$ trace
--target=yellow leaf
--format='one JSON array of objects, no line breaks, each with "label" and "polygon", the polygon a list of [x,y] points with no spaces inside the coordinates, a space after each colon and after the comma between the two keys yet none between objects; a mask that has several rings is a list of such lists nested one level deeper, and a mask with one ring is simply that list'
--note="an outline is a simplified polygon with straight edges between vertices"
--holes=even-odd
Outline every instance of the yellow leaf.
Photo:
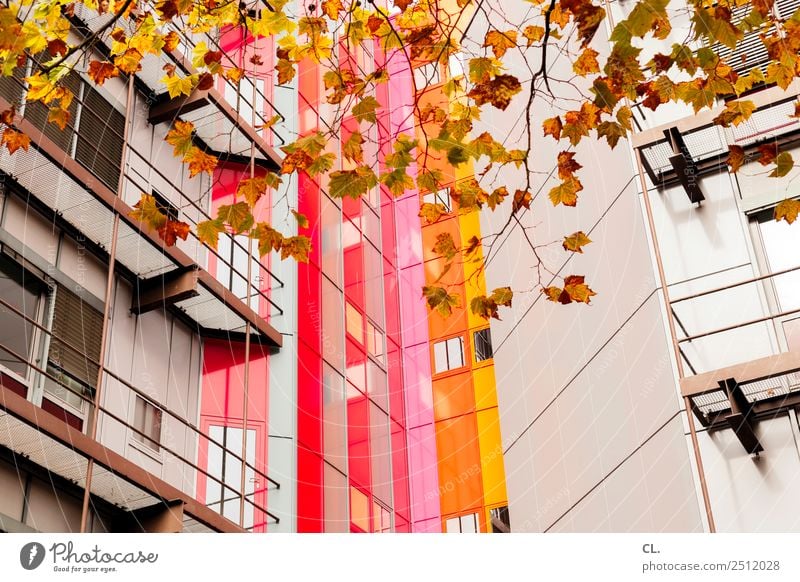
[{"label": "yellow leaf", "polygon": [[573,64],[573,70],[578,75],[584,77],[592,73],[598,73],[600,70],[599,64],[597,60],[598,52],[587,46]]},{"label": "yellow leaf", "polygon": [[205,172],[212,176],[218,162],[217,158],[202,151],[198,147],[193,146],[184,157],[183,161],[188,164],[190,178],[202,172]]},{"label": "yellow leaf", "polygon": [[181,120],[176,120],[172,129],[166,134],[165,141],[174,147],[174,155],[180,157],[186,155],[193,146],[192,139],[194,129],[194,125],[190,122],[186,122]]},{"label": "yellow leaf", "polygon": [[491,30],[486,34],[483,46],[484,48],[491,47],[496,58],[500,58],[506,53],[508,49],[516,46],[517,38],[517,31],[510,30],[503,32],[496,30]]},{"label": "yellow leaf", "polygon": [[582,302],[588,304],[590,303],[590,298],[596,294],[584,281],[584,276],[571,275],[564,278],[564,292],[568,294],[570,299],[575,302]]},{"label": "yellow leaf", "polygon": [[184,95],[190,95],[194,85],[194,80],[192,76],[188,76],[183,78],[177,75],[170,76],[166,76],[161,79],[161,81],[165,86],[171,98],[175,98]]},{"label": "yellow leaf", "polygon": [[526,27],[523,31],[523,35],[527,40],[527,46],[529,47],[543,38],[545,33],[545,30],[542,26],[531,25]]},{"label": "yellow leaf", "polygon": [[565,180],[559,185],[551,189],[549,193],[549,198],[554,206],[561,204],[565,206],[576,206],[577,202],[577,193],[583,189],[582,185],[576,177],[572,176]]},{"label": "yellow leaf", "polygon": [[727,159],[726,158],[726,163],[730,166],[731,172],[736,173],[740,169],[743,164],[745,160],[745,154],[744,149],[740,146],[735,145],[731,145],[729,148],[729,155]]},{"label": "yellow leaf", "polygon": [[143,55],[139,50],[131,48],[127,50],[121,55],[116,57],[114,62],[119,70],[127,74],[133,74],[141,70],[141,62]]},{"label": "yellow leaf", "polygon": [[592,242],[584,232],[578,231],[564,238],[562,245],[565,250],[577,253],[583,253],[582,247]]},{"label": "yellow leaf", "polygon": [[781,202],[775,207],[774,216],[776,221],[784,220],[791,225],[797,218],[800,211],[800,201],[796,200],[788,199]]},{"label": "yellow leaf", "polygon": [[27,152],[30,144],[30,138],[26,135],[20,132],[15,131],[8,127],[7,126],[2,135],[2,139],[0,139],[0,146],[5,145],[10,155],[13,154],[20,148]]},{"label": "yellow leaf", "polygon": [[45,76],[40,73],[36,73],[36,74],[25,79],[29,86],[27,96],[28,101],[41,101],[46,104],[50,102],[53,98],[52,93],[56,86]]}]

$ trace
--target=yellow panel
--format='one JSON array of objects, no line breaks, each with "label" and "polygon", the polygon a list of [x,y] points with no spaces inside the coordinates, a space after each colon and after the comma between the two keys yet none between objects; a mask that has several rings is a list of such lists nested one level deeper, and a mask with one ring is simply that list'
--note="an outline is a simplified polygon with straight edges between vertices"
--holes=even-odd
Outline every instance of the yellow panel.
[{"label": "yellow panel", "polygon": [[475,406],[477,410],[485,409],[497,406],[496,386],[493,365],[484,365],[473,368],[473,380],[475,395]]},{"label": "yellow panel", "polygon": [[484,505],[489,506],[507,503],[502,445],[498,411],[497,407],[477,412],[477,417],[481,458],[481,472],[483,480],[484,500]]}]

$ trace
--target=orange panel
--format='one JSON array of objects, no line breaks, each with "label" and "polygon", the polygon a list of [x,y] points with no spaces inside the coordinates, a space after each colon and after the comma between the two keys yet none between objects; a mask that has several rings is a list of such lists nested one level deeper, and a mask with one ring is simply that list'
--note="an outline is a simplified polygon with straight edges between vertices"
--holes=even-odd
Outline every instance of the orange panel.
[{"label": "orange panel", "polygon": [[437,237],[442,234],[449,233],[453,240],[454,244],[458,249],[461,245],[459,225],[459,221],[454,218],[441,219],[435,223],[424,227],[422,232],[423,238],[423,260],[426,261],[434,259],[438,256],[432,249],[436,243]]},{"label": "orange panel", "polygon": [[477,436],[477,426],[475,413],[436,423],[437,444],[441,511],[443,515],[454,513],[463,513],[470,509],[477,512],[482,505],[482,483],[479,446]]},{"label": "orange panel", "polygon": [[435,420],[441,420],[473,412],[475,408],[475,401],[472,378],[469,368],[464,368],[463,372],[453,374],[451,373],[433,380],[433,403]]}]

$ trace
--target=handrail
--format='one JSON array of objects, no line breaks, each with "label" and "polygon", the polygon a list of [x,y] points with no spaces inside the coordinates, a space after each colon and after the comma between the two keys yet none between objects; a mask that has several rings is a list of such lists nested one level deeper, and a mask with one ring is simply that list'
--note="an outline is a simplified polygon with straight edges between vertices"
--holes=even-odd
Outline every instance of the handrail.
[{"label": "handrail", "polygon": [[670,302],[672,304],[689,300],[734,288],[747,284],[756,282],[800,270],[800,265],[760,276],[759,276],[722,286],[675,299]]}]

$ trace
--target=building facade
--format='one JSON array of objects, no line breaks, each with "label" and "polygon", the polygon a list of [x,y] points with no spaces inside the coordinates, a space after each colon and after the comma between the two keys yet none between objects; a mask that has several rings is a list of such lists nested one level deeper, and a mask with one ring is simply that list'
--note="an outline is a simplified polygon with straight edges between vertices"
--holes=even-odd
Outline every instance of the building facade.
[{"label": "building facade", "polygon": [[[560,277],[582,273],[597,293],[590,305],[555,306],[537,293],[517,297],[502,322],[492,322],[500,415],[512,530],[537,532],[714,531],[718,532],[797,531],[797,399],[799,358],[797,340],[797,226],[773,220],[774,205],[798,194],[794,182],[769,178],[757,163],[749,162],[735,175],[726,166],[729,145],[739,145],[749,153],[764,145],[795,153],[798,124],[792,116],[799,92],[795,83],[787,89],[763,86],[748,96],[758,107],[748,122],[726,129],[712,123],[725,102],[695,116],[690,107],[671,105],[655,112],[634,106],[635,131],[628,146],[611,150],[591,139],[574,148],[583,167],[578,174],[586,186],[576,208],[552,207],[545,193],[559,182],[548,164],[567,143],[538,142],[536,195],[530,210],[503,238],[502,247],[488,267],[489,286],[510,283],[515,290],[550,284],[537,278],[533,258],[521,228],[525,226],[537,245],[581,229],[593,240],[582,255],[555,252],[545,255]],[[522,138],[523,105],[482,120],[493,127],[512,127],[508,144]],[[655,53],[689,37],[689,21],[675,20],[671,36],[663,41],[648,39],[644,51]],[[766,54],[732,55],[740,74],[769,61]],[[571,77],[571,62],[555,55],[549,72],[553,79]],[[532,107],[534,129],[553,113],[543,98]],[[580,87],[550,82],[557,98],[578,97]],[[622,19],[632,7],[616,2],[609,13],[608,26]],[[510,4],[507,21],[524,22],[527,14]],[[476,22],[467,37],[484,38],[486,22]],[[484,232],[497,232],[502,226],[482,214]],[[591,45],[602,54],[609,52],[600,31]],[[784,17],[798,9],[792,2],[775,3]],[[527,72],[521,61],[513,71],[525,80]]]},{"label": "building facade", "polygon": [[[0,340],[0,531],[133,531],[374,532],[507,531],[506,500],[488,327],[463,310],[447,321],[429,313],[420,289],[433,275],[429,248],[442,228],[464,240],[480,232],[476,217],[449,212],[439,225],[422,226],[419,201],[432,194],[410,190],[398,197],[379,186],[361,200],[330,198],[324,183],[301,174],[263,198],[254,214],[289,235],[299,232],[313,239],[308,264],[259,256],[248,236],[223,234],[215,251],[204,246],[194,234],[170,247],[130,214],[142,193],[150,194],[166,217],[195,225],[237,199],[237,182],[280,167],[280,146],[324,127],[336,113],[326,99],[321,68],[305,60],[290,84],[277,83],[272,41],[230,30],[204,39],[184,37],[175,52],[146,56],[138,74],[109,79],[99,88],[78,70],[65,81],[76,97],[64,132],[47,122],[46,107],[26,100],[25,79],[40,65],[34,58],[0,81],[0,111],[15,105],[21,130],[32,138],[29,150],[0,154],[0,249],[2,336]],[[335,56],[361,75],[385,67],[391,80],[378,88],[379,118],[364,142],[365,157],[380,168],[393,136],[418,132],[413,67],[369,44],[350,51],[341,45]],[[169,100],[159,83],[166,66],[182,77],[194,71],[185,58],[201,40],[224,55],[220,66],[248,71],[237,85],[220,77],[211,89]],[[197,143],[221,160],[213,174],[191,177],[164,140],[175,119],[194,123]],[[73,16],[74,41],[83,27],[98,31],[109,19],[80,7]],[[358,123],[347,117],[341,137],[326,146],[336,154]],[[482,279],[464,287],[464,305],[482,289]],[[309,225],[299,226],[289,209],[305,214]],[[442,99],[435,81],[423,98]]]}]

